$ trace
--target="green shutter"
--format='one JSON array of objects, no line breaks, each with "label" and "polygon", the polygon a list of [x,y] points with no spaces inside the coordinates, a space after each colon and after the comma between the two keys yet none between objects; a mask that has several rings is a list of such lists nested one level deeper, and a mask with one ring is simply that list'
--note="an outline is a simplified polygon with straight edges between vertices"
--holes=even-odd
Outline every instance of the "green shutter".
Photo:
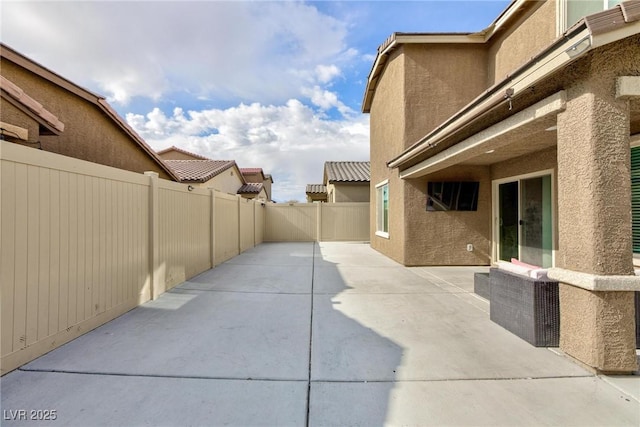
[{"label": "green shutter", "polygon": [[631,150],[631,183],[632,205],[632,226],[633,248],[633,253],[640,253],[640,147],[633,147]]}]

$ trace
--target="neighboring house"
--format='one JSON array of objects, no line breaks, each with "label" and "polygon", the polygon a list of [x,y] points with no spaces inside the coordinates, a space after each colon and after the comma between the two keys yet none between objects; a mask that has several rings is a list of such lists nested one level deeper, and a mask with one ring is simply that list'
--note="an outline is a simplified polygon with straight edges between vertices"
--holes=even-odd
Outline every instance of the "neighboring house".
[{"label": "neighboring house", "polygon": [[317,202],[327,202],[327,189],[326,185],[322,184],[307,184],[306,189],[307,201],[308,203]]},{"label": "neighboring house", "polygon": [[0,86],[1,90],[0,123],[2,138],[8,141],[75,158],[140,173],[151,171],[157,172],[161,178],[176,180],[175,175],[137,134],[110,106],[103,97],[92,93],[26,57],[0,42]]},{"label": "neighboring house", "polygon": [[[247,184],[251,183],[262,184],[262,187],[251,185],[243,189],[243,195],[248,198],[259,198],[266,201],[272,201],[272,189],[273,179],[270,174],[265,174],[262,168],[240,168],[241,172]],[[253,197],[247,197],[252,194],[256,195]],[[261,194],[263,190],[265,194]]]},{"label": "neighboring house", "polygon": [[238,190],[244,185],[239,169],[234,160],[165,160],[165,162],[175,173],[178,177],[180,182],[189,184],[195,187],[210,188],[229,194],[237,194]]},{"label": "neighboring house", "polygon": [[324,176],[323,181],[326,188],[326,200],[331,203],[348,202],[370,202],[370,162],[338,161],[327,161],[324,166]]},{"label": "neighboring house", "polygon": [[157,152],[157,155],[175,172],[180,182],[186,183],[195,187],[210,188],[229,194],[237,194],[237,192],[245,183],[241,173],[235,161],[231,160],[214,160],[173,146]]},{"label": "neighboring house", "polygon": [[258,183],[248,182],[242,186],[237,190],[237,194],[238,194],[245,198],[249,199],[253,199],[260,200],[264,202],[271,201],[267,193],[266,188],[263,183]]},{"label": "neighboring house", "polygon": [[206,188],[212,188],[226,193],[239,195],[247,199],[255,199],[265,201],[270,201],[268,190],[272,187],[266,187],[265,182],[272,183],[271,175],[264,175],[261,168],[239,168],[234,160],[215,160],[172,146],[157,153],[174,171],[182,182]]},{"label": "neighboring house", "polygon": [[165,160],[212,160],[208,158],[194,153],[192,153],[174,146],[165,149],[157,152],[158,156]]},{"label": "neighboring house", "polygon": [[[640,161],[630,168],[631,151],[640,143],[640,1],[514,1],[485,31],[466,34],[394,34],[380,46],[364,93],[363,112],[370,113],[371,171],[371,247],[406,265],[485,265],[512,258],[549,269],[549,275],[560,282],[561,348],[569,355],[601,371],[628,372],[637,368],[635,352],[633,290],[640,290],[638,278],[634,276],[633,251],[640,251],[640,210],[632,211],[631,172],[640,177]],[[634,200],[640,200],[640,178],[633,188]]]}]

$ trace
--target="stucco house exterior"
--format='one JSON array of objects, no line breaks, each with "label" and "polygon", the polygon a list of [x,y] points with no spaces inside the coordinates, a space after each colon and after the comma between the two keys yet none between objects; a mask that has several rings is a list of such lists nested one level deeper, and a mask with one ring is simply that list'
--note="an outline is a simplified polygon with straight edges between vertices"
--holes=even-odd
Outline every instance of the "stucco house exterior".
[{"label": "stucco house exterior", "polygon": [[176,174],[181,182],[200,187],[210,188],[230,194],[236,194],[247,199],[255,199],[265,201],[270,201],[270,194],[272,179],[271,175],[264,174],[262,168],[239,168],[234,160],[215,160],[172,146],[157,153]]},{"label": "stucco house exterior", "polygon": [[161,150],[157,152],[158,156],[165,160],[211,160],[204,156],[190,152],[175,146],[172,146],[165,149]]},{"label": "stucco house exterior", "polygon": [[[625,373],[637,369],[635,346],[634,291],[640,290],[639,278],[634,275],[634,251],[640,252],[640,209],[632,210],[632,176],[640,176],[640,152],[632,168],[631,154],[640,143],[640,2],[551,0],[539,1],[514,0],[488,28],[475,34],[394,33],[379,47],[365,90],[362,111],[370,114],[371,204],[371,246],[404,265],[485,265],[514,259],[549,269],[548,276],[560,282],[560,347],[566,354],[599,371]],[[634,199],[640,207],[640,178],[634,178]]]},{"label": "stucco house exterior", "polygon": [[[328,161],[324,163],[323,185],[325,189],[326,196],[326,200],[321,200],[322,196],[319,194],[317,200],[325,201],[330,203],[353,202],[369,202],[370,198],[369,183],[370,185],[370,162],[366,161]],[[321,188],[312,184],[312,190],[321,190]],[[310,193],[307,192],[308,199]],[[310,188],[308,184],[307,189]]]},{"label": "stucco house exterior", "polygon": [[319,202],[327,202],[327,189],[326,185],[322,184],[307,184],[305,192],[308,203]]},{"label": "stucco house exterior", "polygon": [[157,153],[176,175],[179,181],[194,187],[211,188],[229,194],[237,194],[238,190],[245,184],[245,182],[235,161],[231,160],[215,160],[175,147],[170,147]]},{"label": "stucco house exterior", "polygon": [[268,174],[265,174],[262,168],[241,168],[240,170],[246,183],[249,184],[262,184],[260,185],[246,185],[239,194],[241,194],[247,198],[255,198],[267,201],[272,201],[272,185],[274,182],[272,175]]},{"label": "stucco house exterior", "polygon": [[92,93],[28,58],[0,42],[0,81],[1,95],[0,124],[3,139],[38,149],[139,173],[150,171],[158,173],[161,178],[176,180],[175,174],[128,124],[117,114],[102,96]]}]

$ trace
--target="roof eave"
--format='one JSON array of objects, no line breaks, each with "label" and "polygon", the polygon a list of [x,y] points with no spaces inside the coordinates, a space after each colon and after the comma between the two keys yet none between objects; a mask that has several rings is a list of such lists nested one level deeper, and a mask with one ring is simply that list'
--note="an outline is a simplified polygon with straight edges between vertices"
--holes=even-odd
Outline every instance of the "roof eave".
[{"label": "roof eave", "polygon": [[454,43],[485,43],[496,33],[511,22],[528,0],[513,0],[497,18],[488,27],[481,31],[474,33],[393,33],[379,48],[368,78],[363,98],[361,111],[364,113],[369,113],[377,85],[377,78],[381,73],[384,68],[389,54],[400,44],[418,43],[429,44]]},{"label": "roof eave", "polygon": [[0,42],[0,56],[16,64],[64,89],[97,106],[136,142],[157,164],[157,165],[173,179],[177,181],[179,180],[172,170],[166,166],[162,160],[126,122],[110,107],[105,98],[81,87],[38,63],[26,57],[3,43]]}]

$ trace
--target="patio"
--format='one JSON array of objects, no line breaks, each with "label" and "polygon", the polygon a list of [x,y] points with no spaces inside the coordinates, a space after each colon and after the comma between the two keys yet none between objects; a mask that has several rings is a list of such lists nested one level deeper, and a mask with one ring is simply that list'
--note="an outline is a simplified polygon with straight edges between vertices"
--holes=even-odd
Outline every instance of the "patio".
[{"label": "patio", "polygon": [[640,376],[610,377],[593,375],[555,349],[536,348],[489,321],[489,302],[473,294],[473,273],[487,268],[451,267],[405,268],[371,249],[366,243],[264,243],[186,282],[153,300],[1,378],[3,425],[26,425],[31,416],[55,410],[55,419],[46,425],[110,426],[161,425],[366,425],[640,425]]}]

